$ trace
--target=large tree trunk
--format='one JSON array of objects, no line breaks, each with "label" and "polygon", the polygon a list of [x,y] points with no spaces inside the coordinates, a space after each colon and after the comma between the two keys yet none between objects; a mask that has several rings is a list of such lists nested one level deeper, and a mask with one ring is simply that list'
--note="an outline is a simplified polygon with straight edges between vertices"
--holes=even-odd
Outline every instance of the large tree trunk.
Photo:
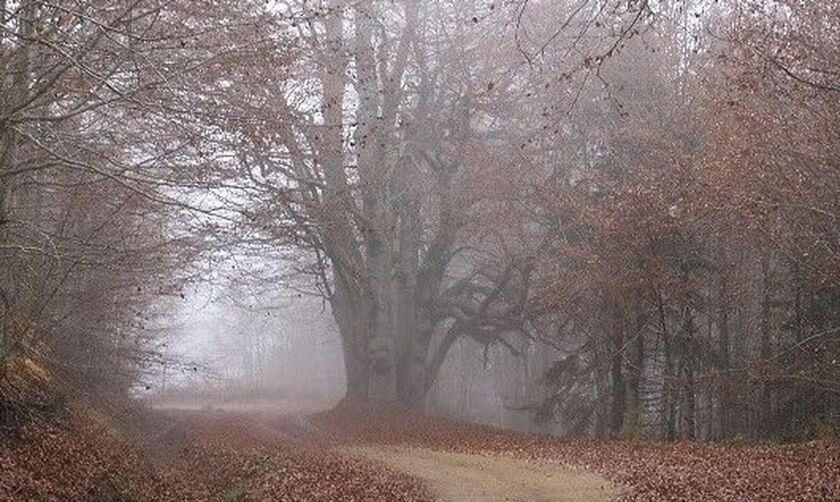
[{"label": "large tree trunk", "polygon": [[345,367],[346,381],[346,398],[355,401],[368,399],[369,387],[367,354],[365,348],[367,337],[367,328],[363,318],[358,315],[360,308],[357,298],[347,291],[347,287],[337,282],[336,291],[331,303],[334,317],[338,326],[341,340]]},{"label": "large tree trunk", "polygon": [[367,348],[369,363],[369,391],[371,400],[383,402],[397,402],[397,348],[399,340],[394,323],[394,293],[391,278],[391,255],[386,249],[387,244],[375,236],[370,239],[368,250],[368,262],[372,270],[372,291],[364,308],[365,316],[369,322],[371,335]]},{"label": "large tree trunk", "polygon": [[381,293],[375,295],[362,291],[352,290],[338,280],[332,303],[333,313],[337,323],[342,341],[347,379],[347,399],[386,402],[399,402],[411,406],[421,406],[426,393],[427,361],[433,324],[420,313],[415,299],[416,289],[398,280],[377,287]]},{"label": "large tree trunk", "polygon": [[[376,305],[343,292],[339,294],[338,289],[332,303],[334,316],[338,325],[342,342],[347,380],[347,398],[360,401],[397,402],[414,407],[422,406],[427,389],[426,384],[428,378],[427,361],[431,333],[416,324],[416,317],[410,317],[406,311],[412,311],[415,305],[405,302],[400,304]],[[382,316],[381,312],[399,311],[397,316]]]},{"label": "large tree trunk", "polygon": [[[405,2],[405,33],[386,65],[377,47],[376,6],[348,6],[353,28],[349,43],[342,16],[327,16],[324,32],[339,61],[324,61],[321,78],[324,92],[325,122],[330,125],[343,124],[346,88],[352,85],[356,95],[352,154],[344,154],[344,131],[339,127],[326,128],[320,144],[326,180],[319,234],[333,267],[335,290],[332,305],[344,346],[349,398],[420,405],[428,389],[430,369],[429,348],[436,320],[431,311],[432,300],[438,292],[454,238],[450,188],[442,182],[451,182],[449,174],[440,174],[440,232],[428,246],[421,243],[423,228],[421,195],[417,171],[419,162],[432,162],[431,157],[415,158],[403,147],[405,131],[397,126],[404,105],[399,89],[409,60],[420,2]],[[349,180],[344,170],[354,155],[358,180]],[[343,58],[344,48],[350,49],[354,79],[347,79],[348,62]],[[425,250],[426,263],[420,264],[421,249]]]}]

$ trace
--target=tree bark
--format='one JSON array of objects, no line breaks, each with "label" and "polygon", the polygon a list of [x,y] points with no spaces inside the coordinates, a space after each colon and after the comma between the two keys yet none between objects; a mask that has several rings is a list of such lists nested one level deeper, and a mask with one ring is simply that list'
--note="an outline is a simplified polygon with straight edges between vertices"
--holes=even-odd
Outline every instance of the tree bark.
[{"label": "tree bark", "polygon": [[616,302],[611,308],[612,312],[611,338],[612,342],[611,367],[610,374],[611,378],[612,392],[610,419],[610,425],[612,434],[617,435],[621,433],[624,425],[626,406],[626,386],[623,373],[624,343],[624,314],[620,303]]},{"label": "tree bark", "polygon": [[674,377],[674,358],[673,341],[668,328],[666,313],[663,299],[661,293],[657,291],[656,296],[658,313],[661,335],[663,341],[665,364],[663,372],[663,405],[662,418],[663,434],[667,440],[674,440],[676,436],[676,408],[673,395],[674,389],[673,381]]},{"label": "tree bark", "polygon": [[[0,89],[3,95],[0,99],[0,115],[6,116],[7,112],[27,100],[29,95],[30,75],[31,42],[38,6],[36,1],[23,0],[18,8],[22,14],[18,17],[17,38],[21,44],[16,50],[0,54]],[[18,155],[19,136],[9,124],[13,117],[8,117],[0,126],[0,247],[9,243],[8,222],[10,215],[13,180],[9,173],[15,169]],[[10,350],[8,327],[8,318],[11,309],[12,281],[8,274],[8,265],[3,258],[6,251],[0,248],[0,369]],[[6,13],[6,1],[2,0],[0,12]],[[0,34],[0,43],[4,42],[5,32]],[[11,63],[11,72],[5,71]],[[11,60],[7,59],[8,55],[14,56]]]},{"label": "tree bark", "polygon": [[731,409],[732,402],[729,371],[731,367],[729,316],[730,309],[729,304],[728,268],[726,254],[722,243],[719,255],[720,277],[718,304],[718,322],[720,369],[722,376],[718,383],[720,390],[720,439],[729,438],[732,431]]},{"label": "tree bark", "polygon": [[[345,29],[344,15],[326,16],[325,37],[337,61],[324,60],[321,71],[325,122],[329,126],[319,133],[320,159],[324,173],[323,200],[311,201],[320,211],[315,215],[319,241],[332,265],[333,309],[343,343],[349,398],[421,405],[438,366],[436,358],[428,359],[432,336],[441,316],[435,304],[455,240],[456,218],[451,194],[453,169],[435,155],[415,147],[414,129],[399,126],[403,106],[407,106],[400,89],[412,52],[420,2],[405,2],[405,28],[396,50],[386,55],[379,50],[376,5],[348,6],[335,1],[334,5],[352,14],[352,34]],[[425,221],[420,197],[430,197],[421,191],[420,164],[428,166],[438,184],[435,194],[439,199],[439,227],[428,242],[422,242]],[[356,90],[353,137],[347,138],[343,129],[346,87]],[[423,116],[428,110],[428,97],[422,93],[413,117]],[[357,178],[347,179],[346,162],[355,160]],[[354,146],[351,153],[343,151],[346,140]],[[345,49],[351,49],[351,56],[344,58]],[[349,67],[355,77],[347,77]]]},{"label": "tree bark", "polygon": [[637,301],[634,306],[634,328],[633,339],[630,343],[630,363],[627,376],[628,384],[627,409],[625,412],[625,425],[630,428],[628,432],[635,434],[639,432],[642,412],[641,380],[645,362],[644,335],[644,317],[641,303]]},{"label": "tree bark", "polygon": [[[765,250],[761,257],[762,291],[761,315],[760,324],[760,355],[764,369],[762,377],[761,410],[763,419],[773,424],[772,389],[770,377],[767,373],[770,369],[770,360],[772,355],[771,344],[770,320],[771,310],[771,287],[770,252]],[[769,434],[773,426],[769,425],[762,428],[765,437]]]},{"label": "tree bark", "polygon": [[359,304],[359,299],[352,294],[342,282],[336,282],[336,290],[331,303],[333,314],[338,326],[342,345],[344,359],[346,379],[346,398],[353,401],[368,400],[369,394],[368,363],[365,348],[367,337],[367,328],[363,318],[357,314],[362,308]]}]

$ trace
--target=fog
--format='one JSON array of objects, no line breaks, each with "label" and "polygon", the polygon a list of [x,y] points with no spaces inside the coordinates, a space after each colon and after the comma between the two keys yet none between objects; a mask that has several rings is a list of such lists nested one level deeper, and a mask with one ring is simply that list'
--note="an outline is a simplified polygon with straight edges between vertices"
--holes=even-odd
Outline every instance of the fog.
[{"label": "fog", "polygon": [[39,359],[66,382],[92,395],[129,396],[151,406],[269,405],[326,409],[340,403],[376,404],[506,428],[564,436],[705,440],[797,440],[840,428],[840,247],[838,81],[840,17],[830,1],[396,1],[289,1],[115,2],[112,10],[92,1],[68,8],[33,2],[3,2],[0,194],[0,360]]},{"label": "fog", "polygon": [[218,291],[205,287],[197,287],[183,305],[179,306],[160,368],[148,380],[149,390],[159,398],[175,394],[188,400],[192,392],[206,394],[207,405],[228,402],[244,404],[265,399],[308,400],[334,404],[344,395],[345,386],[340,342],[335,324],[322,299],[295,293],[287,297],[273,298],[257,298],[242,292]]},{"label": "fog", "polygon": [[[838,426],[836,339],[837,256],[836,198],[817,186],[837,187],[832,74],[806,69],[838,54],[828,38],[837,25],[813,26],[823,8],[788,3],[634,2],[445,2],[270,3],[242,19],[259,27],[255,53],[242,46],[239,61],[225,61],[195,89],[209,177],[205,185],[171,191],[193,216],[172,226],[173,235],[201,234],[195,276],[185,279],[186,299],[177,305],[160,368],[147,379],[155,399],[194,392],[232,402],[257,400],[392,403],[433,414],[525,431],[570,435],[721,439],[806,436],[817,423]],[[827,354],[807,361],[789,355],[798,351]],[[761,15],[788,24],[790,30],[778,30]],[[206,98],[225,112],[214,116]]]},{"label": "fog", "polygon": [[840,10],[832,0],[0,0],[0,500],[272,501],[661,501],[840,500]]}]

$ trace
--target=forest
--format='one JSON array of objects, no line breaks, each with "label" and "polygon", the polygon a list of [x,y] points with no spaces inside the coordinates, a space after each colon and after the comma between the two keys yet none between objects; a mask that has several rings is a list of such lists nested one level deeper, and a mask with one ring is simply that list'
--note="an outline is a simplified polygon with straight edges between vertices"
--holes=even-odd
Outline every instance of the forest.
[{"label": "forest", "polygon": [[[840,493],[840,9],[833,0],[0,0],[0,500],[836,500]],[[451,488],[467,481],[438,478],[457,457],[474,451],[519,452],[527,464],[480,464],[485,471],[521,476],[532,491],[510,494],[500,485],[490,498]],[[549,487],[551,462],[582,467],[598,479],[576,478]]]}]

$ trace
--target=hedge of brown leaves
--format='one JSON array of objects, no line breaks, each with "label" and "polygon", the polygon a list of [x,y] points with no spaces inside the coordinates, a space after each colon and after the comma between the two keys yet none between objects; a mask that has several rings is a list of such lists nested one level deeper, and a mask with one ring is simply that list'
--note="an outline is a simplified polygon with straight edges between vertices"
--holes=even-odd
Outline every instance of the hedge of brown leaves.
[{"label": "hedge of brown leaves", "polygon": [[465,452],[492,452],[550,461],[595,471],[625,487],[623,501],[840,501],[840,443],[828,441],[789,445],[739,445],[613,441],[571,440],[503,431],[489,427],[462,424],[443,419],[427,418],[398,409],[343,406],[335,410],[317,415],[313,420],[320,429],[337,440],[366,443],[399,444]]}]

